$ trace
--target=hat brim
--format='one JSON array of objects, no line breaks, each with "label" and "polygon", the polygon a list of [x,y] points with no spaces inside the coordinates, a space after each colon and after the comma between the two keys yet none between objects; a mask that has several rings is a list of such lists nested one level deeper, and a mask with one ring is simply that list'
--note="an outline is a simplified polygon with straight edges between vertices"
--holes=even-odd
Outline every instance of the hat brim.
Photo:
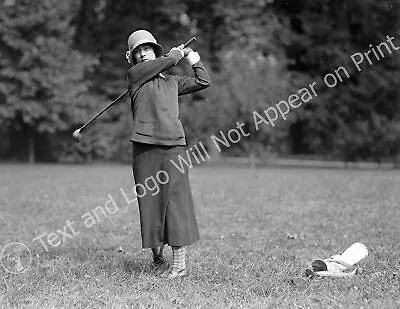
[{"label": "hat brim", "polygon": [[155,55],[158,57],[162,55],[163,54],[163,50],[162,46],[156,43],[150,42],[147,40],[139,40],[131,49],[130,51],[131,53],[134,52],[135,49],[141,45],[146,44],[151,45],[154,49]]}]

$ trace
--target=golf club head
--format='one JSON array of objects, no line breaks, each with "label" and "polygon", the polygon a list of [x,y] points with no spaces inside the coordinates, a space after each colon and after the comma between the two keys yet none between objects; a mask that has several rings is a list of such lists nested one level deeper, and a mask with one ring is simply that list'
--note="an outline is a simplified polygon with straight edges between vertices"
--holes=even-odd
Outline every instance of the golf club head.
[{"label": "golf club head", "polygon": [[75,142],[80,142],[81,136],[82,138],[81,129],[78,129],[73,132],[73,138],[77,141]]}]

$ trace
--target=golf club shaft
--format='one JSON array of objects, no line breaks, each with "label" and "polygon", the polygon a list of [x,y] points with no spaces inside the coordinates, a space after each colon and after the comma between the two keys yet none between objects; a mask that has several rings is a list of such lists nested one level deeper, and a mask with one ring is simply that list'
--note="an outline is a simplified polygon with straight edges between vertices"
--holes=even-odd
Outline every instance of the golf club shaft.
[{"label": "golf club shaft", "polygon": [[[107,106],[96,115],[80,128],[79,127],[79,132],[81,132],[81,133],[92,123],[106,111],[112,106],[126,95],[129,91],[130,90],[127,90],[123,93]],[[197,40],[195,39],[197,38],[193,37],[185,43],[183,44],[183,48],[185,48]]]},{"label": "golf club shaft", "polygon": [[107,106],[101,111],[97,114],[84,125],[78,130],[81,132],[97,119],[99,117],[112,106],[126,95],[129,91],[130,90],[127,90],[123,93]]}]

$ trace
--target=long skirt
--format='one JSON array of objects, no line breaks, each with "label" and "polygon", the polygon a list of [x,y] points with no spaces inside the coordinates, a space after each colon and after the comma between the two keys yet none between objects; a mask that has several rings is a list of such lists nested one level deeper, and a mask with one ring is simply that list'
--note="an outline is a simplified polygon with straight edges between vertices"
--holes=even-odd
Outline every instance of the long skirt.
[{"label": "long skirt", "polygon": [[154,248],[166,244],[172,246],[182,246],[191,244],[199,240],[199,235],[194,206],[190,185],[188,171],[188,167],[182,172],[169,161],[179,162],[178,157],[186,155],[186,146],[167,146],[155,145],[133,142],[133,159],[132,166],[139,207],[141,229],[142,245],[143,248]]}]

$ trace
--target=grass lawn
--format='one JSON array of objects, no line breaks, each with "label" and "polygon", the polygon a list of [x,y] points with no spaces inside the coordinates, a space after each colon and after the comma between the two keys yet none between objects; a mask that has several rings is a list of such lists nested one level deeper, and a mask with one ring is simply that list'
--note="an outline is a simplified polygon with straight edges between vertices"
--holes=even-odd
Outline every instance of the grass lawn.
[{"label": "grass lawn", "polygon": [[[137,203],[128,204],[121,192],[121,187],[128,196],[133,196],[130,166],[121,165],[0,165],[0,246],[4,267],[0,267],[0,308],[292,308],[400,308],[400,171],[285,168],[265,168],[254,171],[244,167],[204,166],[191,170],[191,179],[201,237],[200,241],[188,248],[189,277],[173,281],[161,279],[150,270],[150,251],[141,249]],[[361,262],[362,272],[351,278],[308,279],[304,276],[305,270],[313,259],[328,257],[345,249],[354,242],[362,242],[369,248],[369,256]],[[23,250],[17,251],[7,244],[20,241],[30,249],[31,256]],[[20,257],[19,264],[10,258],[16,251]],[[96,221],[87,219],[98,208]],[[171,250],[166,247],[167,258],[171,260]],[[98,211],[104,209],[107,202],[109,209],[102,214]],[[12,275],[5,268],[20,272]],[[36,237],[40,235],[48,249]],[[111,196],[115,203],[108,202]]]}]

